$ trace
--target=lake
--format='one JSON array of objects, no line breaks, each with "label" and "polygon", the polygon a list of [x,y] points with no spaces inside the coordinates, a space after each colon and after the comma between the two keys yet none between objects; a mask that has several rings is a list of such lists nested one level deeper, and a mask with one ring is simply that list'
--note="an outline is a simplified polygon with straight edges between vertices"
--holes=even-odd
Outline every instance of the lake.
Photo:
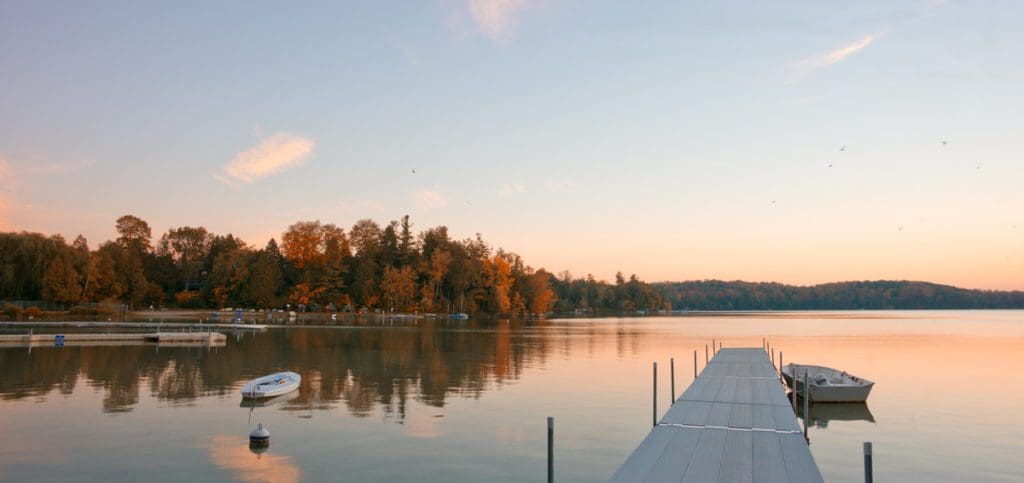
[{"label": "lake", "polygon": [[[0,348],[0,481],[326,481],[543,481],[546,476],[546,416],[555,417],[555,476],[557,481],[605,481],[651,429],[651,363],[659,364],[659,414],[663,414],[669,403],[669,358],[675,357],[677,396],[693,380],[693,351],[703,368],[705,347],[714,339],[727,347],[761,346],[763,336],[790,362],[830,365],[877,382],[866,407],[811,408],[810,448],[826,481],[863,481],[862,442],[872,440],[877,481],[1023,481],[1024,443],[1024,311],[953,311],[945,312],[821,312],[687,315],[676,317],[465,321],[383,320],[311,327],[274,327],[258,333],[230,333],[226,347],[83,346]],[[302,387],[295,397],[257,408],[244,406],[237,391],[249,378],[288,369],[302,374]],[[259,456],[249,451],[247,435],[260,421],[271,433],[270,449]]]}]

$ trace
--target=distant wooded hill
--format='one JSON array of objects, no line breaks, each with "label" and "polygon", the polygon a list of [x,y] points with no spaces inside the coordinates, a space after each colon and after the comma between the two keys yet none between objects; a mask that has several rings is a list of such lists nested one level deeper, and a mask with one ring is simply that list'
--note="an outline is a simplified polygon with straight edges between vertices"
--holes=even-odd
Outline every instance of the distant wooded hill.
[{"label": "distant wooded hill", "polygon": [[830,283],[811,286],[795,286],[776,283],[756,283],[737,281],[704,280],[706,281],[664,282],[651,284],[662,293],[675,309],[712,310],[862,310],[917,309],[1024,309],[1024,291],[1003,291],[973,290],[918,281],[865,281]]}]

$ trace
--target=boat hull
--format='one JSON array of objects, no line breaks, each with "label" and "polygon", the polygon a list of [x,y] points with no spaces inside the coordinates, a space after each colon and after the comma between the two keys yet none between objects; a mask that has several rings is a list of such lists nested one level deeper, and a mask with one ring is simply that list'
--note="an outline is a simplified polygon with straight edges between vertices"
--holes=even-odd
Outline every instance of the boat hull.
[{"label": "boat hull", "polygon": [[[833,369],[819,366],[802,366],[791,364],[784,367],[782,371],[783,378],[789,387],[796,390],[798,396],[803,397],[805,393],[804,382],[802,375],[803,368],[809,368],[812,381],[809,388],[809,397],[811,402],[832,403],[853,403],[866,401],[873,387],[874,383],[854,376],[844,375],[856,379],[856,383],[850,384],[836,384],[820,385],[813,383],[815,374],[823,371],[840,372]],[[792,374],[795,369],[798,375],[795,382]]]},{"label": "boat hull", "polygon": [[274,397],[289,393],[298,389],[301,381],[301,376],[293,372],[283,372],[261,377],[247,383],[240,391],[244,398],[261,399]]}]

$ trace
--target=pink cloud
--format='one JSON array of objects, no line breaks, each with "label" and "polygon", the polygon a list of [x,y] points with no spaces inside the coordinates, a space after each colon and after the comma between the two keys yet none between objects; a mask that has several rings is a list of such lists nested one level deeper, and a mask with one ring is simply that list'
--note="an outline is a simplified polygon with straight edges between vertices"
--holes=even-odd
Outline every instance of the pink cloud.
[{"label": "pink cloud", "polygon": [[223,168],[223,174],[214,174],[214,178],[226,184],[232,184],[229,178],[240,182],[251,183],[259,179],[286,171],[302,165],[308,157],[312,154],[315,144],[312,140],[281,132],[266,139],[256,146],[238,154]]}]

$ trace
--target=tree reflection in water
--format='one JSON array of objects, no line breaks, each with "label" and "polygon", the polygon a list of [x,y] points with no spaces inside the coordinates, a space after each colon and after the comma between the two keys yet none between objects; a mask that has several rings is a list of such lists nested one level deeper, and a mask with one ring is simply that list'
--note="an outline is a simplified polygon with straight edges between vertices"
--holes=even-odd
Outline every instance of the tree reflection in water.
[{"label": "tree reflection in water", "polygon": [[102,411],[111,413],[131,411],[138,403],[141,386],[145,386],[154,398],[174,404],[191,404],[203,397],[233,395],[240,385],[254,377],[286,369],[303,375],[299,395],[282,406],[285,410],[304,411],[331,409],[342,403],[353,416],[368,417],[378,405],[402,422],[409,397],[433,407],[443,407],[450,394],[477,398],[487,389],[519,378],[527,363],[542,363],[552,348],[548,337],[540,337],[538,329],[548,322],[492,321],[420,321],[384,325],[368,323],[341,327],[271,329],[263,333],[230,336],[228,346],[216,348],[196,347],[115,346],[18,349],[0,349],[0,398],[11,400],[32,397],[43,399],[54,390],[70,395],[81,382],[105,390]]}]

